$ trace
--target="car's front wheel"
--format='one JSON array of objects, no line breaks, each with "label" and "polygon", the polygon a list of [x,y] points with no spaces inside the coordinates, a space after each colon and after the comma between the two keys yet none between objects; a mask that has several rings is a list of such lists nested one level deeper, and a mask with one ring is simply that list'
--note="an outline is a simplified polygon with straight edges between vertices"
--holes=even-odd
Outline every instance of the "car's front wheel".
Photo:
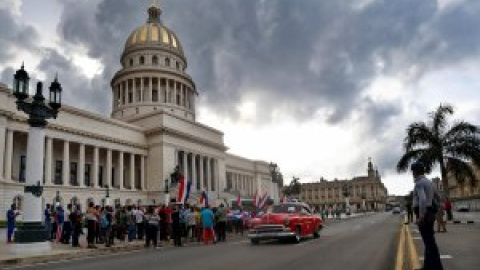
[{"label": "car's front wheel", "polygon": [[318,227],[317,226],[313,233],[313,237],[315,238],[319,238],[320,236],[320,228]]},{"label": "car's front wheel", "polygon": [[295,231],[295,235],[294,240],[295,243],[300,243],[301,241],[301,228],[299,227],[297,227]]}]

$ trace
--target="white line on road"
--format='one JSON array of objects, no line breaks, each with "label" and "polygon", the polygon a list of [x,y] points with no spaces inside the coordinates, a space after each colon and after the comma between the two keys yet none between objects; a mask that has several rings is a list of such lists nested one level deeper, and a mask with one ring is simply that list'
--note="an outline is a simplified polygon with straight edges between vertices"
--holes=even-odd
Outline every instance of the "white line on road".
[{"label": "white line on road", "polygon": [[417,240],[422,240],[422,238],[420,237],[412,237],[412,239]]},{"label": "white line on road", "polygon": [[[451,259],[454,258],[450,255],[440,255],[440,259]],[[419,260],[423,261],[424,259],[424,257],[420,257]]]}]

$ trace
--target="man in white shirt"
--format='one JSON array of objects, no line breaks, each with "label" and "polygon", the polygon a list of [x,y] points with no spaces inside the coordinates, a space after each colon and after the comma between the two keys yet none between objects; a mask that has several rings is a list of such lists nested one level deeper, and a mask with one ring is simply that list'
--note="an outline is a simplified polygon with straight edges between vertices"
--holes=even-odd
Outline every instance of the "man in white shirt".
[{"label": "man in white shirt", "polygon": [[140,206],[139,205],[137,209],[134,209],[134,213],[136,221],[137,233],[137,239],[139,240],[143,240],[144,232],[145,231],[144,224],[144,213]]},{"label": "man in white shirt", "polygon": [[424,256],[425,257],[423,270],[444,270],[441,262],[438,248],[435,240],[434,233],[435,211],[433,207],[432,207],[435,189],[430,180],[425,177],[425,168],[422,162],[417,161],[411,165],[411,170],[414,178],[415,184],[413,195],[413,205],[415,213],[417,216],[417,222],[420,234],[421,234],[425,249]]}]

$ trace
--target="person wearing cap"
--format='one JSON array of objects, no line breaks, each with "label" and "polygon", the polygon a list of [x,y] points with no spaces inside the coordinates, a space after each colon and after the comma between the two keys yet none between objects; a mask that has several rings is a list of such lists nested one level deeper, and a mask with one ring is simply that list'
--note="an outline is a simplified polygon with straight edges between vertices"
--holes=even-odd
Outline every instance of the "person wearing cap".
[{"label": "person wearing cap", "polygon": [[432,207],[435,189],[432,183],[425,175],[425,167],[421,162],[417,161],[411,165],[411,169],[414,179],[415,185],[413,195],[413,205],[415,213],[417,217],[417,223],[424,245],[424,257],[425,257],[423,269],[428,270],[443,270],[439,252],[434,235],[435,210]]}]

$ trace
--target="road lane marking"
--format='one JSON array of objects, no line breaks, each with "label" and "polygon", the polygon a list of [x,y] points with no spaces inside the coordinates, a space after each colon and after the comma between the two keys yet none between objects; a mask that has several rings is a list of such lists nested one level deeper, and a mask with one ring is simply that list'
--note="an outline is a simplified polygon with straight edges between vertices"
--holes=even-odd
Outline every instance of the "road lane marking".
[{"label": "road lane marking", "polygon": [[399,243],[397,249],[396,262],[395,266],[395,270],[403,270],[404,268],[404,260],[405,240],[405,226],[402,226],[400,230],[400,238]]},{"label": "road lane marking", "polygon": [[[454,258],[450,255],[440,255],[440,259],[452,259]],[[424,261],[425,260],[423,256],[419,258],[420,261]]]},{"label": "road lane marking", "polygon": [[414,240],[422,240],[422,238],[420,237],[413,237]]},{"label": "road lane marking", "polygon": [[410,267],[413,269],[417,269],[421,268],[418,256],[415,245],[413,241],[412,236],[409,229],[409,226],[406,226],[406,235],[409,252],[410,262]]}]

